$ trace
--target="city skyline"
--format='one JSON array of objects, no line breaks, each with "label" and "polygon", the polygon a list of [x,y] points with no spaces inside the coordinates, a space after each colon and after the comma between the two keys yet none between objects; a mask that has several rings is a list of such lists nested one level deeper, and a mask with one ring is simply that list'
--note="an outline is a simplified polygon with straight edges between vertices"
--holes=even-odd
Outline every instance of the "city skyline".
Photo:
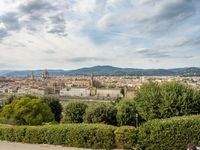
[{"label": "city skyline", "polygon": [[48,68],[55,69],[63,69],[67,70],[100,65],[108,65],[125,68],[168,68],[191,67],[200,67],[200,38],[199,34],[200,30],[200,1],[196,0],[102,0],[100,1],[96,0],[59,0],[55,1],[51,0],[0,0],[0,70],[11,69],[11,70],[38,69]]}]

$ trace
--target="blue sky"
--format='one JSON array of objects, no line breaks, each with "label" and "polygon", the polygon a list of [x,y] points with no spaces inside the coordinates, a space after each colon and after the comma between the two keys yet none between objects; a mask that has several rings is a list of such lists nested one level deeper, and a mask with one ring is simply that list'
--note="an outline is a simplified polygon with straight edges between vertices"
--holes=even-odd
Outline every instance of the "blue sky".
[{"label": "blue sky", "polygon": [[99,65],[111,65],[120,67],[143,68],[160,68],[193,67],[200,67],[200,0],[55,0],[0,0],[0,69],[41,69],[45,68],[58,69],[71,69]]}]

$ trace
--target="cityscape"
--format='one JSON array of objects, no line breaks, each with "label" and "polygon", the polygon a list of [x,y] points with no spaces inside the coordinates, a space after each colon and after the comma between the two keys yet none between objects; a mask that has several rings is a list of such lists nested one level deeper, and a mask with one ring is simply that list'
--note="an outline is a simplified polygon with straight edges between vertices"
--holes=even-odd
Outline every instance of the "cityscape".
[{"label": "cityscape", "polygon": [[34,71],[30,72],[30,74],[27,74],[27,77],[0,77],[0,91],[1,95],[10,95],[14,94],[19,95],[26,95],[26,94],[42,96],[46,95],[50,95],[62,97],[63,100],[69,98],[87,99],[100,100],[116,100],[117,98],[124,97],[131,98],[134,96],[134,92],[139,89],[142,84],[150,81],[154,81],[158,83],[173,81],[177,81],[188,84],[197,89],[200,90],[200,77],[198,76],[187,77],[175,76],[96,76],[92,73],[87,76],[61,76],[53,77],[49,74],[48,70],[44,70],[40,76],[34,76]]},{"label": "cityscape", "polygon": [[0,0],[0,150],[123,150],[200,150],[200,13],[200,0]]}]

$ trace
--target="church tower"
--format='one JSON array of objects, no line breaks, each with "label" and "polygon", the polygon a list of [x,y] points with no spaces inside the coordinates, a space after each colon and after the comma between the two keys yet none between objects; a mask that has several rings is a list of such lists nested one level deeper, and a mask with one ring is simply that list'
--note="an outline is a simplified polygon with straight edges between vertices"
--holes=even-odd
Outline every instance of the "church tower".
[{"label": "church tower", "polygon": [[91,74],[90,83],[90,87],[94,87],[94,76],[92,72]]},{"label": "church tower", "polygon": [[31,79],[34,80],[34,71],[31,71]]}]

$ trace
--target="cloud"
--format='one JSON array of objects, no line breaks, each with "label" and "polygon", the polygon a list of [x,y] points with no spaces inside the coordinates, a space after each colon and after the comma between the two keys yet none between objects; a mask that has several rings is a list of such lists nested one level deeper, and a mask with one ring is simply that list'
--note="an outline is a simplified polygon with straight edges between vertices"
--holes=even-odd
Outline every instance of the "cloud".
[{"label": "cloud", "polygon": [[[195,4],[192,0],[164,0],[160,1],[156,0],[141,1],[133,3],[132,3],[125,1],[118,0],[114,2],[116,3],[110,3],[110,7],[109,5],[110,11],[108,10],[106,14],[98,21],[98,27],[101,29],[105,30],[105,29],[109,30],[114,27],[116,28],[120,28],[127,27],[127,25],[131,28],[135,29],[143,33],[158,33],[168,32],[170,28],[177,26],[180,22],[185,20],[191,17],[195,14],[196,9]],[[129,4],[128,6],[123,3]]]},{"label": "cloud", "polygon": [[41,1],[35,0],[27,0],[29,1],[22,0],[22,1],[13,6],[13,11],[7,11],[2,14],[0,12],[0,23],[2,23],[5,27],[6,28],[5,32],[2,32],[1,35],[2,39],[6,32],[11,33],[8,35],[12,35],[12,32],[15,31],[27,30],[33,32],[37,32],[35,31],[41,32],[45,31],[47,33],[53,34],[61,36],[65,36],[67,35],[66,26],[66,22],[65,18],[66,10],[62,12],[63,8],[64,2],[61,3],[62,0],[59,0],[55,2],[50,1],[46,0],[39,0]]},{"label": "cloud", "polygon": [[70,61],[76,63],[86,62],[93,61],[99,62],[100,61],[105,61],[109,60],[105,58],[93,57],[77,57],[73,58],[69,58],[65,60]]},{"label": "cloud", "polygon": [[3,14],[5,15],[0,16],[0,19],[3,24],[4,24],[5,28],[9,31],[18,30],[20,29],[20,25],[18,19],[17,13],[13,12],[9,12],[7,13]]},{"label": "cloud", "polygon": [[31,0],[27,1],[27,2],[20,5],[19,8],[23,13],[28,14],[42,13],[46,12],[45,13],[48,11],[54,10],[57,8],[55,7],[50,3],[48,1],[42,0],[32,0],[30,1]]},{"label": "cloud", "polygon": [[47,50],[45,50],[44,53],[49,54],[55,54],[57,52],[55,50],[49,49]]},{"label": "cloud", "polygon": [[171,46],[169,47],[176,47],[174,48],[179,47],[184,47],[188,46],[186,47],[191,46],[196,46],[200,45],[200,37],[198,36],[196,37],[195,37],[179,40],[181,41],[178,41]]},{"label": "cloud", "polygon": [[68,68],[97,65],[108,64],[123,67],[155,67],[162,66],[166,67],[174,64],[182,66],[192,64],[192,66],[200,64],[199,39],[200,9],[200,1],[194,0],[108,0],[68,0],[12,0],[2,0],[0,3],[0,60],[9,64],[12,62],[23,68],[39,68],[43,67],[62,68],[68,67]]},{"label": "cloud", "polygon": [[169,52],[163,51],[159,51],[151,49],[142,49],[135,52],[137,52],[137,53],[142,55],[143,57],[150,58],[165,58],[172,57],[167,53]]},{"label": "cloud", "polygon": [[8,31],[7,33],[6,29],[2,28],[0,28],[0,43],[1,41],[4,37],[8,36]]}]

